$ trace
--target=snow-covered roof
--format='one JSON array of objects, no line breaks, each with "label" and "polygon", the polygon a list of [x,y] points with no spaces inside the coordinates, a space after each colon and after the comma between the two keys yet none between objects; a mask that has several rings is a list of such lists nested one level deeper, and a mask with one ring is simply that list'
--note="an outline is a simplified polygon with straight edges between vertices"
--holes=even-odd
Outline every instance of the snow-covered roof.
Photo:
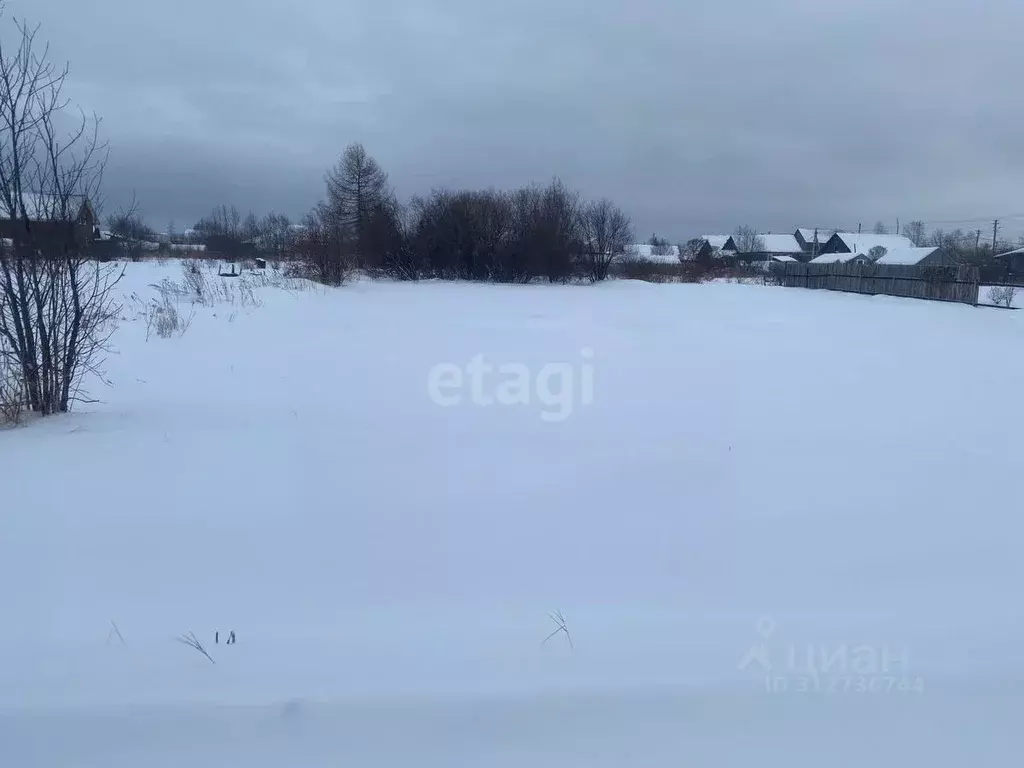
[{"label": "snow-covered roof", "polygon": [[1001,258],[1009,256],[1024,255],[1024,248],[1020,248],[995,255],[994,259],[995,258]]},{"label": "snow-covered roof", "polygon": [[889,251],[882,257],[875,261],[876,264],[901,265],[912,265],[917,264],[940,249],[936,247],[910,247],[908,248],[899,248]]},{"label": "snow-covered roof", "polygon": [[713,249],[724,250],[731,237],[730,235],[703,235],[701,239],[707,242]]},{"label": "snow-covered roof", "polygon": [[822,245],[830,239],[833,233],[833,230],[806,228],[798,228],[798,232],[805,242],[809,243],[813,243],[815,238],[815,233],[817,233],[817,241],[819,245]]},{"label": "snow-covered roof", "polygon": [[797,262],[798,260],[792,256],[781,254],[773,254],[771,257],[772,260],[779,262]]},{"label": "snow-covered roof", "polygon": [[[64,219],[76,219],[86,201],[85,198],[74,196],[68,198],[65,211],[64,200],[60,196],[25,193],[24,198],[25,211],[30,221],[50,221]],[[11,213],[5,204],[0,207],[0,218],[9,218]],[[21,213],[18,209],[15,213],[20,217]]]},{"label": "snow-covered roof", "polygon": [[757,236],[764,243],[763,252],[768,253],[795,254],[804,252],[793,234],[761,234]]},{"label": "snow-covered roof", "polygon": [[657,262],[670,263],[675,263],[679,261],[679,252],[677,246],[668,246],[669,253],[664,255],[653,255],[653,246],[646,244],[636,244],[632,246],[637,256],[643,259]]},{"label": "snow-covered roof", "polygon": [[914,247],[913,242],[907,237],[900,235],[882,235],[870,233],[857,233],[837,232],[836,234],[851,252],[869,254],[871,249],[878,246],[891,250],[910,248]]},{"label": "snow-covered roof", "polygon": [[813,264],[820,264],[843,263],[850,261],[856,258],[860,254],[852,253],[832,253],[819,256],[813,259],[808,263]]}]

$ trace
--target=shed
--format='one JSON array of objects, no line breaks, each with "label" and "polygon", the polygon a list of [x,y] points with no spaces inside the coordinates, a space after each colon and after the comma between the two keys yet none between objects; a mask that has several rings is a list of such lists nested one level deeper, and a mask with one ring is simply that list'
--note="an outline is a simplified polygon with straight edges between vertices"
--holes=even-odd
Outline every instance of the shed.
[{"label": "shed", "polygon": [[891,250],[874,262],[881,265],[908,265],[931,266],[955,266],[956,262],[942,248],[934,247],[912,247]]}]

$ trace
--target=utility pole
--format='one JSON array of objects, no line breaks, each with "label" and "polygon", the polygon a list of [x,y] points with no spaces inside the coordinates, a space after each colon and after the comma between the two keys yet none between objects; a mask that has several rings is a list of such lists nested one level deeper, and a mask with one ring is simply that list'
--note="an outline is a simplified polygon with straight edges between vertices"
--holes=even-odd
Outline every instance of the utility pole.
[{"label": "utility pole", "polygon": [[861,234],[862,228],[862,223],[859,222],[858,225],[858,234]]},{"label": "utility pole", "polygon": [[980,255],[980,243],[981,231],[979,228],[976,232],[976,256]]},{"label": "utility pole", "polygon": [[999,219],[994,219],[993,229],[992,252],[995,256],[997,238],[999,227]]},{"label": "utility pole", "polygon": [[899,235],[900,233],[900,220],[901,219],[897,218],[896,223],[896,233],[894,234]]}]

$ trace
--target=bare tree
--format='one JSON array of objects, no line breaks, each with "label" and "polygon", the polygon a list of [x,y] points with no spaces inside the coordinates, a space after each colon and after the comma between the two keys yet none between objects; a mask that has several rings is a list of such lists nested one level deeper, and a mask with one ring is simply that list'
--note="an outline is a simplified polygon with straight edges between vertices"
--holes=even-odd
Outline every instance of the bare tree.
[{"label": "bare tree", "polygon": [[132,261],[139,261],[144,250],[144,243],[156,241],[157,234],[143,222],[137,201],[133,198],[128,208],[120,207],[117,212],[109,215],[107,219],[107,226],[110,231],[120,242],[125,252]]},{"label": "bare tree", "polygon": [[874,226],[873,230],[874,234],[881,235],[889,234],[889,230],[882,221],[878,221]]},{"label": "bare tree", "polygon": [[871,248],[868,253],[869,258],[873,261],[877,261],[884,256],[885,256],[888,251],[888,249],[883,246],[877,245]]},{"label": "bare tree", "polygon": [[687,241],[679,245],[679,259],[681,263],[691,262],[695,262],[698,258],[703,248],[705,242],[703,238],[692,238]]},{"label": "bare tree", "polygon": [[374,158],[370,157],[361,143],[355,143],[348,146],[337,164],[325,176],[327,188],[326,212],[334,221],[334,228],[352,239],[360,259],[368,258],[366,237],[372,213],[392,197],[387,175]]},{"label": "bare tree", "polygon": [[744,226],[739,226],[733,234],[733,240],[736,246],[738,253],[757,253],[764,252],[766,247],[764,239],[752,228]]},{"label": "bare tree", "polygon": [[924,246],[926,241],[926,231],[924,221],[914,220],[905,225],[903,233],[915,246]]},{"label": "bare tree", "polygon": [[327,205],[322,203],[306,217],[301,235],[296,239],[294,246],[295,253],[308,278],[326,285],[342,285],[348,278],[355,267],[355,255],[352,249],[352,242],[334,214]]},{"label": "bare tree", "polygon": [[582,229],[585,258],[585,265],[589,278],[595,282],[606,279],[615,259],[624,255],[632,242],[633,232],[630,218],[610,200],[606,198],[587,205],[582,212]]},{"label": "bare tree", "polygon": [[1005,306],[1007,308],[1011,308],[1016,294],[1016,286],[993,286],[989,289],[988,298],[993,304]]},{"label": "bare tree", "polygon": [[17,36],[13,49],[0,41],[0,219],[4,219],[4,243],[0,248],[0,334],[6,342],[4,354],[21,369],[27,407],[43,415],[65,411],[79,398],[86,373],[97,374],[119,310],[112,290],[124,272],[89,259],[95,220],[94,209],[107,153],[98,136],[99,120],[81,114],[67,135],[61,131],[68,102],[62,95],[69,68],[58,68],[49,60],[48,47],[36,45],[38,28],[14,20]]},{"label": "bare tree", "polygon": [[671,252],[671,246],[667,239],[659,238],[655,233],[649,241],[652,256],[668,256]]},{"label": "bare tree", "polygon": [[254,213],[250,210],[241,225],[241,231],[240,235],[243,241],[249,242],[258,238],[261,233],[259,221]]},{"label": "bare tree", "polygon": [[260,245],[263,251],[269,254],[276,260],[280,260],[286,253],[292,249],[296,239],[296,233],[288,216],[283,214],[269,213],[261,219],[258,226]]}]

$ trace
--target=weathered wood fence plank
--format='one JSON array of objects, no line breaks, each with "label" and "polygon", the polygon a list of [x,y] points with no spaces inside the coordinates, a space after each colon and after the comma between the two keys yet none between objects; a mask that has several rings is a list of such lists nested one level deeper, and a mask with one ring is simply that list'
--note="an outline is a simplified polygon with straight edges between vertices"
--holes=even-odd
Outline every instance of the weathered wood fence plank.
[{"label": "weathered wood fence plank", "polygon": [[937,266],[859,264],[838,263],[823,264],[786,263],[773,270],[783,286],[903,297],[956,302],[978,305],[979,270],[976,266],[962,265],[953,267]]}]

